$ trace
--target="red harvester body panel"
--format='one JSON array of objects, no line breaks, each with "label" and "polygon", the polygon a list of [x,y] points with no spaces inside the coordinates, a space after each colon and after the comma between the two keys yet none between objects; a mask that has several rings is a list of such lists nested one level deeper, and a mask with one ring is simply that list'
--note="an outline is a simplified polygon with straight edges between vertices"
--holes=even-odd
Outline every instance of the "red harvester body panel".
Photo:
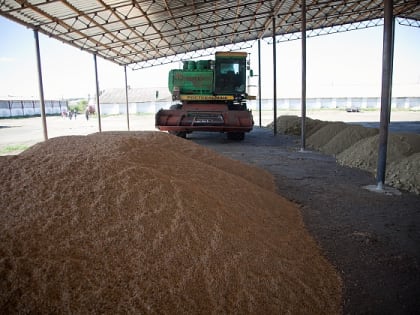
[{"label": "red harvester body panel", "polygon": [[164,110],[160,110],[156,116],[156,124],[160,130],[177,132],[184,131],[188,132],[197,131],[209,131],[232,132],[248,132],[252,130],[253,126],[253,118],[251,112],[247,110],[229,110],[227,104],[213,104],[215,103],[205,104],[201,103],[199,104],[183,104],[182,109]]}]

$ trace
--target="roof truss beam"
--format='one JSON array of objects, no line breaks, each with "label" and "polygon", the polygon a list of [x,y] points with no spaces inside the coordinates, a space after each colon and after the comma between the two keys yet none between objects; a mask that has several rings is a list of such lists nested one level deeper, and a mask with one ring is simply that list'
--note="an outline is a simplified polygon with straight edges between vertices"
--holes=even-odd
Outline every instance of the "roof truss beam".
[{"label": "roof truss beam", "polygon": [[[274,33],[283,36],[300,32],[301,24],[301,0],[235,0],[231,1],[209,0],[29,0],[0,0],[0,14],[37,31],[121,65],[144,64],[153,59],[168,58],[191,51],[204,50],[218,46],[224,46],[264,38],[271,38]],[[329,27],[383,18],[383,5],[381,0],[351,0],[347,1],[315,0],[306,0],[307,14],[307,30],[322,30]],[[420,21],[420,0],[394,0],[394,15],[412,21]],[[273,17],[277,18],[276,23],[272,23]]]}]

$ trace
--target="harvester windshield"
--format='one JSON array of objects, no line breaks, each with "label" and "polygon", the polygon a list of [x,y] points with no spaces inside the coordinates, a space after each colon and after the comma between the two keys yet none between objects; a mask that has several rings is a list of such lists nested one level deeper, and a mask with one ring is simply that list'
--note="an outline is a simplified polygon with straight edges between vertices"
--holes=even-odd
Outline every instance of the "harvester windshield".
[{"label": "harvester windshield", "polygon": [[215,90],[216,94],[240,94],[245,93],[246,81],[246,55],[244,56],[236,56],[232,57],[218,56],[216,57],[215,66]]}]

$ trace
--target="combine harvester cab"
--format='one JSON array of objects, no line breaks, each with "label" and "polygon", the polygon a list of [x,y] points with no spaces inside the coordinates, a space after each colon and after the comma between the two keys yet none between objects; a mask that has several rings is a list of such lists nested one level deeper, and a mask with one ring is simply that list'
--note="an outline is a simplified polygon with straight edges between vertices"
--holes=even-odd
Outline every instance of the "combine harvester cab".
[{"label": "combine harvester cab", "polygon": [[157,112],[155,124],[156,128],[185,138],[187,134],[196,131],[226,132],[229,139],[238,140],[243,140],[245,133],[251,131],[254,125],[252,113],[247,107],[246,101],[251,98],[246,93],[247,52],[217,52],[215,60],[185,61],[182,69],[174,69],[169,72],[168,85],[174,104],[168,109],[162,109]]}]

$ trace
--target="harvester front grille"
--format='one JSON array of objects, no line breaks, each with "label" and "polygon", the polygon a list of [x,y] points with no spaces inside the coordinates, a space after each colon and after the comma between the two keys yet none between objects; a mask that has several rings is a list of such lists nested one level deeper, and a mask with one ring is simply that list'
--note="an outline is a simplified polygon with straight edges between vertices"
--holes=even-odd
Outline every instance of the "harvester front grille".
[{"label": "harvester front grille", "polygon": [[221,113],[216,112],[188,112],[187,117],[192,120],[191,121],[191,125],[224,125],[224,121],[223,116]]}]

